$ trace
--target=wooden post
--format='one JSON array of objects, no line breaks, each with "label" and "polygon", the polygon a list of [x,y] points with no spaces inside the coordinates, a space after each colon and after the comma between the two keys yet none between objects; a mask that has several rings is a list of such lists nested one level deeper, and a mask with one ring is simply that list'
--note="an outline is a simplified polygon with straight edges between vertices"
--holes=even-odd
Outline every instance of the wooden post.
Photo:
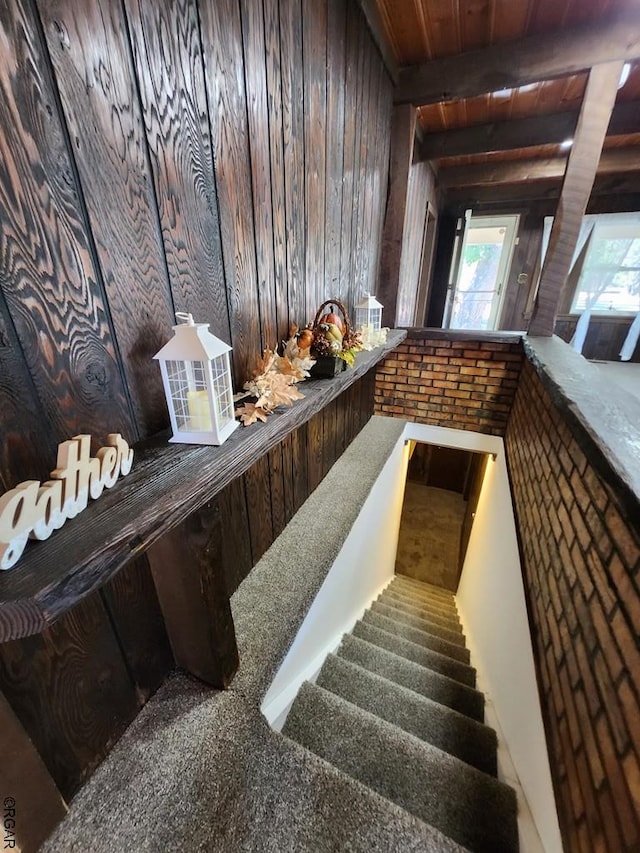
[{"label": "wooden post", "polygon": [[13,849],[28,853],[35,853],[66,814],[66,805],[57,787],[30,739],[4,696],[0,692],[0,754],[2,758],[2,768],[0,790],[4,840],[4,849]]},{"label": "wooden post", "polygon": [[570,271],[573,254],[577,243],[584,214],[590,195],[615,99],[622,66],[621,60],[597,66],[591,69],[572,146],[569,155],[561,192],[544,263],[528,333],[532,335],[553,336],[558,305],[562,289]]},{"label": "wooden post", "polygon": [[221,559],[222,537],[219,508],[216,501],[211,501],[192,514],[180,525],[167,533],[149,549],[148,555],[156,588],[176,662],[193,675],[213,686],[224,689],[228,686],[237,670],[239,661],[232,616]]},{"label": "wooden post", "polygon": [[412,161],[416,121],[416,109],[410,105],[393,107],[390,159],[389,192],[383,230],[380,268],[377,295],[384,307],[382,320],[383,325],[395,327],[398,292],[399,288],[404,225],[408,188],[409,173]]}]

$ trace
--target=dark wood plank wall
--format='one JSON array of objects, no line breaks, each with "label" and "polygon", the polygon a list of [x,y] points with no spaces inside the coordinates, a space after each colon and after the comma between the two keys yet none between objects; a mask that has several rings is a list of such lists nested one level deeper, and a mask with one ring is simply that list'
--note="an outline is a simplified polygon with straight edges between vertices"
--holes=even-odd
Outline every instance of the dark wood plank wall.
[{"label": "dark wood plank wall", "polygon": [[[175,310],[190,311],[233,347],[233,378],[239,387],[263,347],[277,345],[293,321],[304,326],[322,300],[338,295],[351,311],[364,290],[375,290],[387,183],[392,87],[356,0],[180,0],[168,5],[145,0],[54,0],[7,0],[0,15],[0,160],[0,491],[28,478],[45,479],[54,466],[57,443],[83,431],[92,434],[97,445],[116,430],[133,442],[166,427],[168,420],[157,366],[150,358],[169,336]],[[65,797],[70,798],[174,663],[147,559],[143,556],[40,636],[0,647],[0,688],[20,718]],[[215,509],[224,532],[218,556],[231,594],[370,416],[373,408],[373,376],[369,373],[217,495]]]},{"label": "dark wood plank wall", "polygon": [[411,326],[423,324],[415,316],[421,276],[425,225],[429,202],[437,210],[437,202],[434,173],[427,162],[418,162],[410,166],[401,258],[397,310],[398,326]]}]

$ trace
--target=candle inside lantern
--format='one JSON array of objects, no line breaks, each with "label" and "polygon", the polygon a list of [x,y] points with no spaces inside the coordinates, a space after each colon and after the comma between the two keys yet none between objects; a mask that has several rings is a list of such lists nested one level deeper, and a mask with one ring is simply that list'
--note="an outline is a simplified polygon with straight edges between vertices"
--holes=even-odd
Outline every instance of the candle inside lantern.
[{"label": "candle inside lantern", "polygon": [[187,398],[190,421],[190,429],[195,432],[210,431],[212,426],[209,398],[207,390],[187,391]]}]

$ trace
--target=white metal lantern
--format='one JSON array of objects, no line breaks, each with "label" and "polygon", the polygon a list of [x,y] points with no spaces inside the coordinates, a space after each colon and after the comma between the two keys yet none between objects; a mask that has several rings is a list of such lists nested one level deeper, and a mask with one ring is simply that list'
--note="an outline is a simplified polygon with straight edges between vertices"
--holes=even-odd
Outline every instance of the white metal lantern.
[{"label": "white metal lantern", "polygon": [[234,417],[233,393],[229,359],[230,346],[210,333],[207,323],[195,323],[191,314],[176,313],[177,325],[173,327],[174,336],[153,358],[159,361],[173,434],[170,442],[197,444],[221,445],[240,424]]},{"label": "white metal lantern", "polygon": [[364,299],[356,305],[355,312],[355,321],[356,329],[363,331],[368,327],[373,332],[380,330],[383,305],[372,295],[366,292]]}]

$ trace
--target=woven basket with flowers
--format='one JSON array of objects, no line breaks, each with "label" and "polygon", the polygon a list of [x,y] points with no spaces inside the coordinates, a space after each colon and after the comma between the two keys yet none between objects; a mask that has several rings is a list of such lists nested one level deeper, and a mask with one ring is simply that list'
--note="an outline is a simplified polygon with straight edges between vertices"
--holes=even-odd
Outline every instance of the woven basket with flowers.
[{"label": "woven basket with flowers", "polygon": [[316,313],[314,321],[310,328],[305,329],[301,334],[311,341],[311,353],[317,362],[311,370],[311,376],[316,378],[333,377],[349,366],[354,366],[356,353],[362,349],[361,335],[353,329],[344,304],[335,298],[322,303]]}]

